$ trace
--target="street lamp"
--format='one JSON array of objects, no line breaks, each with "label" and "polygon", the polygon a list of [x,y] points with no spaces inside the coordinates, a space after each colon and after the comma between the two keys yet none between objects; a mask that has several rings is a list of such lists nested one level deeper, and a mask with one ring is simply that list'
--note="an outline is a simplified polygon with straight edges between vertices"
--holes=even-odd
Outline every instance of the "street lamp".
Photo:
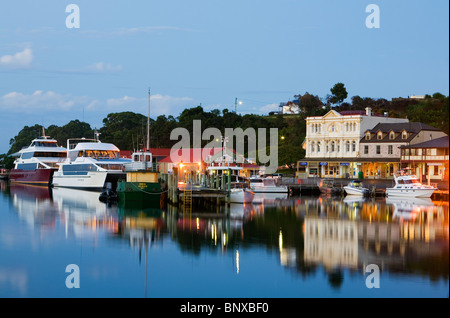
[{"label": "street lamp", "polygon": [[242,101],[240,101],[238,102],[238,98],[235,98],[235,113],[237,113],[237,104],[239,103],[240,106],[242,103]]}]

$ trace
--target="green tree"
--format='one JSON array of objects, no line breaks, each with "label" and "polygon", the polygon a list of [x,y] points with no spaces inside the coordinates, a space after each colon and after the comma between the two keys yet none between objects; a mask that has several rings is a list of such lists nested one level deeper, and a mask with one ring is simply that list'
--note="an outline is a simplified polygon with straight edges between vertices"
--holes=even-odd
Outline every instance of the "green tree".
[{"label": "green tree", "polygon": [[348,94],[344,84],[339,82],[340,83],[336,83],[330,90],[332,94],[331,98],[331,102],[334,104],[339,104],[339,105],[347,98]]}]

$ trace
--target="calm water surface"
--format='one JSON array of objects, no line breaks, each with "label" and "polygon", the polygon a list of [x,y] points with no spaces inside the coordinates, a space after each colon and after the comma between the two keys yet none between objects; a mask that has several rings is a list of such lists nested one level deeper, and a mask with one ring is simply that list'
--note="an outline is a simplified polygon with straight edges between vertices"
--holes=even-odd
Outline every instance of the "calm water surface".
[{"label": "calm water surface", "polygon": [[[0,296],[5,298],[64,297],[202,298],[251,298],[256,297],[279,298],[377,298],[449,298],[449,240],[448,203],[428,200],[399,200],[316,197],[298,197],[278,202],[268,202],[263,205],[230,205],[228,216],[221,211],[194,211],[191,215],[170,206],[163,210],[155,209],[125,208],[100,202],[98,192],[11,185],[0,181]],[[68,264],[75,264],[79,267],[80,288],[66,288],[66,278],[72,273],[65,270]],[[379,269],[379,288],[368,288],[366,284],[376,283],[370,264],[375,264]]]}]

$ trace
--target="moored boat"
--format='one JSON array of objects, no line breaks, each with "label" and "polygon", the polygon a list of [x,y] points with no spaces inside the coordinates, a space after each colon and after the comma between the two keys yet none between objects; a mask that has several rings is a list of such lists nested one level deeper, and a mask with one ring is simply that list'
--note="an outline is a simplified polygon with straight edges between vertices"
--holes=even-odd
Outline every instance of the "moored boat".
[{"label": "moored boat", "polygon": [[[255,192],[251,189],[249,187],[247,182],[240,180],[239,173],[242,169],[242,167],[232,164],[213,164],[207,167],[207,171],[212,175],[219,180],[222,180],[223,176],[224,190],[229,191],[229,203],[252,203],[255,196]],[[228,181],[229,183],[229,189],[228,186]]]},{"label": "moored boat", "polygon": [[334,179],[328,178],[324,178],[326,179],[321,179],[319,183],[318,182],[318,187],[321,193],[326,194],[340,194],[342,190],[334,185]]},{"label": "moored boat", "polygon": [[249,189],[256,194],[255,195],[252,203],[263,203],[266,201],[272,201],[278,199],[286,199],[289,194],[289,190],[287,186],[277,185],[275,179],[271,178],[253,177],[249,179],[250,186]]},{"label": "moored boat", "polygon": [[119,179],[125,178],[125,164],[132,161],[126,158],[120,158],[119,150],[114,144],[101,142],[98,138],[98,133],[97,138],[93,139],[80,138],[70,139],[67,142],[67,157],[66,161],[60,164],[58,169],[53,176],[53,186],[58,187],[73,188],[95,190],[100,190],[106,187],[110,184],[110,187],[114,189]]},{"label": "moored boat", "polygon": [[425,185],[421,183],[416,175],[412,175],[402,170],[399,174],[394,174],[395,185],[390,188],[386,188],[386,196],[393,197],[413,197],[430,198],[433,193],[438,189],[430,185]]},{"label": "moored boat", "polygon": [[17,158],[14,162],[14,167],[9,174],[9,180],[13,183],[18,183],[38,185],[47,186],[51,184],[54,172],[58,170],[57,165],[65,160],[67,155],[67,149],[58,145],[56,140],[52,139],[45,135],[43,130],[43,136],[32,140],[30,145],[13,154]]},{"label": "moored boat", "polygon": [[151,207],[164,208],[166,200],[166,184],[159,179],[159,174],[157,165],[153,161],[151,152],[148,152],[139,151],[132,154],[132,161],[126,164],[125,167],[126,178],[118,181],[116,190],[118,201],[120,206],[125,207],[129,205],[134,205],[139,204],[146,207]]},{"label": "moored boat", "polygon": [[363,186],[362,182],[353,180],[346,186],[344,186],[344,191],[345,191],[347,195],[354,195],[365,196],[370,194],[370,190],[367,188]]}]

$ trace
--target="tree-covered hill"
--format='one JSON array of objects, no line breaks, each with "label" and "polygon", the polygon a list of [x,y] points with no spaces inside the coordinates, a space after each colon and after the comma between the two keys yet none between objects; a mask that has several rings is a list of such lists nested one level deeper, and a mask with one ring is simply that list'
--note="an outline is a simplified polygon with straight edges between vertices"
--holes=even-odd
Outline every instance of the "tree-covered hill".
[{"label": "tree-covered hill", "polygon": [[[363,98],[359,96],[353,96],[350,103],[341,103],[341,98],[338,105],[330,105],[333,97],[328,96],[325,104],[317,96],[307,93],[303,95],[294,95],[302,111],[296,115],[273,114],[269,116],[251,114],[241,115],[227,109],[206,111],[200,106],[184,109],[178,117],[161,115],[150,121],[150,148],[170,148],[179,140],[170,140],[170,134],[172,130],[178,127],[186,128],[190,133],[192,139],[193,120],[201,120],[201,127],[202,131],[207,128],[217,128],[224,134],[225,128],[240,128],[244,130],[248,128],[278,128],[278,141],[279,165],[292,164],[304,157],[305,153],[301,146],[306,134],[305,119],[309,116],[322,116],[331,109],[338,111],[351,110],[363,110],[367,107],[371,107],[373,112],[382,114],[386,112],[392,117],[406,117],[411,121],[421,122],[435,127],[449,134],[449,97],[438,93],[431,95],[426,95],[424,99],[397,98],[390,101],[382,99]],[[131,150],[140,149],[146,146],[147,124],[147,116],[131,112],[109,113],[103,120],[103,127],[99,128],[100,138],[103,142],[111,142],[122,150]],[[77,138],[81,137],[94,138],[94,130],[88,123],[73,120],[61,127],[54,125],[45,128],[45,134],[57,140],[64,147],[68,138]],[[4,166],[11,168],[13,160],[10,155],[30,143],[32,139],[42,135],[42,126],[36,125],[31,127],[25,126],[18,135],[11,139],[8,153],[0,156]],[[203,146],[210,141],[201,141]]]}]

